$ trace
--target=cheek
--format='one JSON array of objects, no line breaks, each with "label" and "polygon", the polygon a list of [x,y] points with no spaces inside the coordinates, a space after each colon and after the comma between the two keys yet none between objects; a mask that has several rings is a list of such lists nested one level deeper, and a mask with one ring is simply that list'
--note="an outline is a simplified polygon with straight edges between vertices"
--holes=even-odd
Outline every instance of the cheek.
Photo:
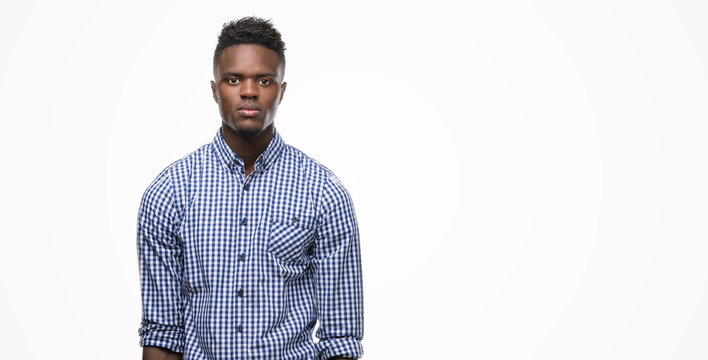
[{"label": "cheek", "polygon": [[271,107],[277,107],[280,102],[281,94],[281,92],[279,91],[275,91],[271,94],[269,94],[269,98],[268,100],[271,105]]},{"label": "cheek", "polygon": [[229,106],[233,105],[236,101],[237,97],[233,96],[233,94],[227,93],[223,93],[223,92],[220,94],[221,98],[221,103],[224,105]]},{"label": "cheek", "polygon": [[217,88],[217,90],[218,96],[225,100],[226,100],[234,96],[237,92],[236,87],[225,85],[223,84]]}]

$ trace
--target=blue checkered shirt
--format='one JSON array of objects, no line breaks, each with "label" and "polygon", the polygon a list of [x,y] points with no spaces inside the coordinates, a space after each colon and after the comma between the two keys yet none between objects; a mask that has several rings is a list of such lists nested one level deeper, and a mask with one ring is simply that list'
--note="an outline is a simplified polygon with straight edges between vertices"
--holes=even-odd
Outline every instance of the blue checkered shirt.
[{"label": "blue checkered shirt", "polygon": [[[286,145],[277,132],[267,148],[256,161],[253,172],[246,178],[243,161],[228,147],[219,131],[212,142],[172,164],[160,173],[144,193],[139,211],[137,242],[141,283],[143,317],[139,332],[141,346],[157,346],[183,353],[185,360],[211,359],[327,359],[334,356],[355,357],[362,356],[363,310],[359,236],[351,197],[332,172],[293,147]],[[318,342],[313,342],[312,333],[318,321]]]}]

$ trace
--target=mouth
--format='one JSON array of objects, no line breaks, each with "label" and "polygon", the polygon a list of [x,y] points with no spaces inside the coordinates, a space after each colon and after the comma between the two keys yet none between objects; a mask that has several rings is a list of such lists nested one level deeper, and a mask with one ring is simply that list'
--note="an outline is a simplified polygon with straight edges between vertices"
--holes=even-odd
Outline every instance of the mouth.
[{"label": "mouth", "polygon": [[248,103],[241,106],[237,109],[237,111],[241,116],[246,117],[253,117],[257,115],[261,110],[260,109],[256,104]]}]

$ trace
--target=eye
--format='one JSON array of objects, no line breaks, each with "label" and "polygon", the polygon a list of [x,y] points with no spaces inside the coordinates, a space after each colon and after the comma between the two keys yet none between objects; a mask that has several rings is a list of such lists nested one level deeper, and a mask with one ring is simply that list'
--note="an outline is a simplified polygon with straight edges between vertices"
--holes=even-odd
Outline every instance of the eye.
[{"label": "eye", "polygon": [[263,86],[267,86],[273,83],[273,81],[269,79],[264,79],[266,78],[259,80],[259,84]]},{"label": "eye", "polygon": [[230,85],[235,85],[239,83],[240,82],[238,78],[228,78],[227,81]]}]

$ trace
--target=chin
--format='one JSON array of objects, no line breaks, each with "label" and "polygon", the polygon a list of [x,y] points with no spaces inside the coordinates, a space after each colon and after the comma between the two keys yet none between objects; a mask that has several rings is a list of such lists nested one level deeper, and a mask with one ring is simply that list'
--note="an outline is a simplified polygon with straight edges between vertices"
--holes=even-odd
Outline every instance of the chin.
[{"label": "chin", "polygon": [[239,127],[235,129],[235,130],[237,134],[243,137],[254,137],[260,134],[260,133],[264,130],[260,128],[246,127]]},{"label": "chin", "polygon": [[264,129],[261,127],[250,124],[236,123],[235,125],[233,121],[224,121],[223,124],[227,126],[232,132],[240,136],[245,137],[254,137],[262,133]]}]

